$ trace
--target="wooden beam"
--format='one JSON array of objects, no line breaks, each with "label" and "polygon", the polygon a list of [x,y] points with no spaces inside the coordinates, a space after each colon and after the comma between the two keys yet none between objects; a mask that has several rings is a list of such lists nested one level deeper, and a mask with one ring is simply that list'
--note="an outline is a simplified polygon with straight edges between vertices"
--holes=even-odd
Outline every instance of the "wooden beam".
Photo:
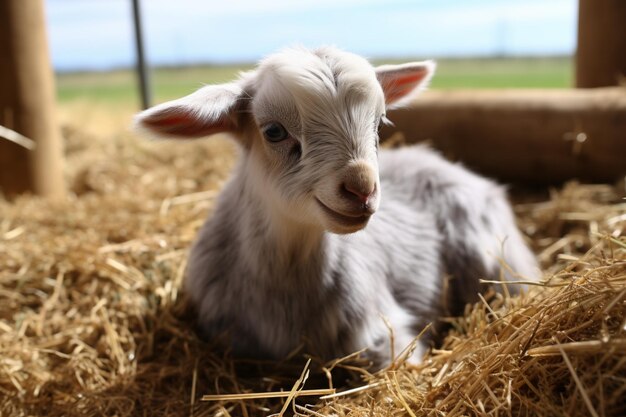
[{"label": "wooden beam", "polygon": [[576,87],[583,88],[613,86],[626,82],[626,0],[579,0],[578,43],[576,62]]},{"label": "wooden beam", "polygon": [[65,191],[62,168],[62,150],[60,130],[56,119],[54,78],[49,57],[45,24],[43,0],[2,0],[0,4],[0,56],[2,60],[0,67],[0,125],[13,130],[36,142],[36,148],[32,151],[0,137],[0,193],[9,198],[22,193],[31,192],[50,197],[64,197]]},{"label": "wooden beam", "polygon": [[388,138],[394,134],[402,134],[408,143],[427,142],[453,160],[458,160],[484,174],[506,181],[542,184],[557,183],[576,178],[587,181],[612,182],[626,174],[626,89],[616,87],[600,89],[568,90],[431,91],[424,93],[408,108],[389,112],[388,117],[396,126],[382,129],[381,138]]}]

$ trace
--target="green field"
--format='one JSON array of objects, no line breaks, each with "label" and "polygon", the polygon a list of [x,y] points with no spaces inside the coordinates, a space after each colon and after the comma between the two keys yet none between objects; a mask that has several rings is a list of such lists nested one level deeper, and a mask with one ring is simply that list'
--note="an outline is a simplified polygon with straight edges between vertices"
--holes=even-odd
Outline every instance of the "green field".
[{"label": "green field", "polygon": [[[571,86],[573,73],[573,61],[568,57],[542,58],[439,59],[437,73],[431,85],[431,89],[472,88],[566,88]],[[62,103],[79,99],[113,104],[137,102],[136,81],[134,73],[128,69],[106,72],[63,73],[57,75],[58,98]],[[155,102],[182,96],[205,84],[221,83],[233,79],[239,71],[250,69],[250,65],[238,66],[200,66],[177,68],[158,68],[151,71],[151,79]],[[383,63],[392,63],[395,61],[386,61]]]}]

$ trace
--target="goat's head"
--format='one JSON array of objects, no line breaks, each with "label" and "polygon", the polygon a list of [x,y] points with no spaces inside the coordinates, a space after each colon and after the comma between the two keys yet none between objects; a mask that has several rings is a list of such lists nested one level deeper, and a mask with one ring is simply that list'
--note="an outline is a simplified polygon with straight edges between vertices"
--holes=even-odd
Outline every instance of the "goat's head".
[{"label": "goat's head", "polygon": [[219,132],[232,132],[246,151],[245,167],[251,171],[250,177],[263,192],[279,213],[301,223],[320,226],[335,233],[349,233],[362,229],[378,207],[380,199],[377,156],[378,148],[378,128],[385,120],[385,109],[405,103],[428,82],[434,70],[434,62],[422,62],[374,67],[360,57],[332,48],[323,48],[316,50],[288,49],[268,57],[253,71],[243,74],[239,80],[232,83],[205,87],[186,97],[159,105],[138,115],[137,126],[163,137],[196,138]]}]

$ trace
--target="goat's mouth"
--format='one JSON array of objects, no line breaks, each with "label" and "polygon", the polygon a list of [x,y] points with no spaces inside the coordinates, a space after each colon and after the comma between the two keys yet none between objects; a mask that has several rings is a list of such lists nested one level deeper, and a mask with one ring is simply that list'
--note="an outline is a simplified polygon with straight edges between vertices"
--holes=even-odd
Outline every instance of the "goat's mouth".
[{"label": "goat's mouth", "polygon": [[358,230],[362,228],[366,225],[372,214],[372,212],[367,211],[353,214],[345,213],[341,213],[330,208],[321,201],[320,199],[316,198],[317,202],[324,212],[333,222],[337,223],[342,226],[347,227],[351,229]]}]

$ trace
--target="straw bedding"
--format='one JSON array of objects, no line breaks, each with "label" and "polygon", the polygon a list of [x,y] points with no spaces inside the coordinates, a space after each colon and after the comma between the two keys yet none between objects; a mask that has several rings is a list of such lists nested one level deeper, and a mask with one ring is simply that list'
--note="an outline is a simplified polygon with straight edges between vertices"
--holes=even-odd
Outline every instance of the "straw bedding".
[{"label": "straw bedding", "polygon": [[[296,351],[291,359],[281,363],[235,361],[227,354],[200,340],[194,332],[193,314],[181,292],[187,250],[234,162],[236,150],[225,138],[186,144],[144,143],[125,131],[126,117],[81,106],[64,110],[68,179],[74,195],[69,201],[53,203],[27,196],[10,203],[0,201],[0,415],[63,415],[170,416],[189,415],[252,416],[283,412],[287,414],[354,416],[436,415],[574,415],[626,416],[626,203],[623,186],[569,184],[542,198],[523,196],[516,208],[520,224],[534,246],[545,272],[546,282],[523,297],[505,297],[490,293],[477,305],[467,307],[465,317],[450,319],[451,329],[442,346],[437,346],[419,367],[411,368],[398,359],[389,369],[373,374],[356,356],[325,364],[312,357],[307,382],[298,383],[308,357]],[[200,402],[202,395],[281,391],[290,392],[287,398]],[[319,395],[297,397],[297,391],[332,387],[341,394],[322,400]]]}]

